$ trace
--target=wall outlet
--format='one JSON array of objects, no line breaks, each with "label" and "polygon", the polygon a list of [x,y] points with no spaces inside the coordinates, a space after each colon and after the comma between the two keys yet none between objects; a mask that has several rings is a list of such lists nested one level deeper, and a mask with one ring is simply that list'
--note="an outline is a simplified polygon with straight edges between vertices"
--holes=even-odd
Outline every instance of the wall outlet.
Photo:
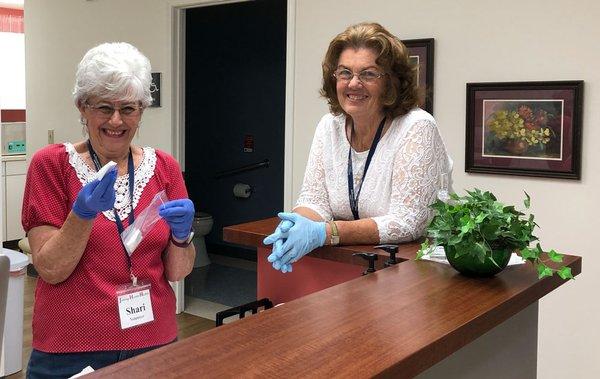
[{"label": "wall outlet", "polygon": [[53,144],[54,142],[54,129],[48,129],[48,134],[47,138],[48,140],[48,144]]}]

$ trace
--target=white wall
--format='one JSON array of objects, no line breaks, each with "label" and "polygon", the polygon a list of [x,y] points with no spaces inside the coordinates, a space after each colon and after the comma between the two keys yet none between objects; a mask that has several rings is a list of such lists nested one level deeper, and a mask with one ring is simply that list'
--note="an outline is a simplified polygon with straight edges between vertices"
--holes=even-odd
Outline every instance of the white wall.
[{"label": "white wall", "polygon": [[[572,377],[591,378],[600,377],[600,361],[596,358],[600,347],[600,329],[597,322],[600,302],[596,301],[596,289],[600,287],[600,258],[594,253],[592,238],[598,225],[595,215],[599,213],[600,207],[595,200],[600,184],[600,175],[593,165],[600,162],[600,151],[589,142],[600,139],[600,129],[595,127],[600,121],[600,74],[596,66],[600,59],[600,49],[595,48],[600,29],[597,20],[600,16],[600,6],[594,0],[566,1],[520,0],[492,1],[488,0],[422,1],[416,2],[380,0],[296,0],[292,186],[294,195],[299,190],[313,132],[319,118],[327,109],[324,102],[318,98],[321,59],[331,38],[351,23],[367,20],[379,21],[402,39],[435,37],[435,115],[449,150],[455,161],[455,189],[478,187],[493,190],[502,201],[520,203],[523,188],[532,196],[532,210],[542,228],[538,233],[543,245],[584,257],[583,273],[577,280],[562,287],[542,300],[540,307],[539,358],[539,378]],[[25,5],[28,125],[28,151],[32,152],[46,143],[46,129],[55,128],[57,141],[81,139],[81,131],[70,95],[76,65],[85,51],[94,45],[109,40],[125,40],[139,47],[151,60],[154,70],[163,72],[162,108],[146,111],[139,141],[171,152],[172,88],[172,44],[171,6],[201,2],[178,0],[104,0],[100,1],[28,0]],[[485,175],[464,174],[465,83],[492,81],[567,80],[585,79],[582,181],[573,181]]]},{"label": "white wall", "polygon": [[[540,306],[540,318],[538,372],[539,378],[600,378],[600,339],[598,290],[600,286],[600,259],[593,236],[598,234],[600,206],[597,200],[600,186],[600,151],[593,142],[600,139],[600,72],[597,68],[600,57],[597,40],[600,35],[600,3],[594,0],[573,2],[568,1],[522,0],[493,1],[487,0],[437,1],[342,0],[299,0],[296,15],[296,67],[294,149],[294,194],[300,189],[303,171],[315,124],[326,109],[323,100],[317,97],[321,61],[329,41],[349,24],[361,21],[378,21],[402,39],[435,37],[435,66],[434,113],[448,148],[455,161],[455,190],[476,187],[492,190],[501,200],[521,204],[524,189],[532,196],[532,210],[541,229],[538,234],[544,246],[583,257],[583,274],[574,281],[563,286],[543,299]],[[469,174],[464,173],[465,129],[465,83],[492,81],[576,80],[585,79],[582,181]]]},{"label": "white wall", "polygon": [[28,153],[32,153],[47,143],[47,129],[55,129],[55,142],[82,140],[82,129],[78,121],[78,114],[71,96],[77,64],[88,49],[100,43],[110,41],[125,41],[133,44],[149,57],[154,72],[162,72],[162,108],[150,108],[145,112],[138,143],[153,146],[167,151],[171,151],[171,87],[167,84],[171,82],[171,9],[165,0],[150,0],[121,1],[115,0],[91,1],[61,1],[28,0],[25,5],[27,84]]},{"label": "white wall", "polygon": [[[16,33],[0,32],[0,64],[0,110],[5,109],[25,109],[25,75],[24,34],[20,33]],[[0,163],[0,168],[2,181],[0,183],[0,211],[5,209],[4,198],[5,185],[4,178],[4,163]],[[4,230],[4,217],[0,216],[0,241],[5,241]],[[0,136],[0,146],[2,146],[2,140]]]},{"label": "white wall", "polygon": [[138,48],[150,59],[153,72],[162,72],[161,107],[146,109],[136,143],[155,147],[171,153],[174,141],[171,127],[172,121],[173,47],[172,14],[174,6],[215,3],[219,0],[104,0],[100,1],[40,0],[27,0],[25,7],[26,43],[26,62],[28,66],[26,74],[27,87],[35,92],[27,94],[28,130],[34,131],[27,141],[29,152],[34,152],[47,143],[47,129],[55,129],[55,142],[77,141],[82,139],[81,127],[78,123],[78,113],[73,104],[71,94],[77,65],[87,50],[96,45],[104,42],[119,41],[129,42]]},{"label": "white wall", "polygon": [[25,73],[24,34],[20,33],[16,33],[0,32],[0,52],[3,52],[0,62],[0,109],[25,109]]}]

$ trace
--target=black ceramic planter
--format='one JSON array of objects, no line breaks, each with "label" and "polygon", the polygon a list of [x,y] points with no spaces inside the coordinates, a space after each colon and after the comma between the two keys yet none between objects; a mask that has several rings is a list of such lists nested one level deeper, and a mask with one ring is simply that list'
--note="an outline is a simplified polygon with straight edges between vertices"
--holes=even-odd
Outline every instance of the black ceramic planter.
[{"label": "black ceramic planter", "polygon": [[492,256],[496,264],[487,256],[484,262],[482,262],[476,257],[469,254],[464,254],[459,257],[455,257],[456,252],[453,246],[444,246],[447,258],[451,266],[461,273],[467,276],[478,277],[490,277],[502,271],[507,266],[511,256],[512,251],[505,249],[493,250]]}]

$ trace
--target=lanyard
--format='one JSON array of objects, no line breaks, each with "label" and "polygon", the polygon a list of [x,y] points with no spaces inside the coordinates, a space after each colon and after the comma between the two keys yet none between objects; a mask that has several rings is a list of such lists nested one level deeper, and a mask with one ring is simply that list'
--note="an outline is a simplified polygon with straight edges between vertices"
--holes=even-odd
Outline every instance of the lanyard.
[{"label": "lanyard", "polygon": [[[133,224],[134,220],[133,200],[134,178],[134,166],[132,153],[131,148],[129,149],[128,162],[129,190],[131,209],[129,216],[129,225]],[[119,235],[119,239],[124,249],[130,271],[132,266],[131,259],[124,246],[120,234],[124,231],[124,227],[122,222],[119,217],[117,210],[113,208],[114,215]],[[87,143],[88,149],[92,160],[97,171],[102,167],[100,163],[99,159],[92,146],[90,141],[88,139]]]},{"label": "lanyard", "polygon": [[[371,161],[381,137],[386,118],[384,117],[379,126],[373,140],[367,157],[361,182],[355,194],[351,151],[352,153],[352,146],[350,145],[348,156],[348,167],[347,171],[348,179],[348,190],[350,207],[355,220],[359,220],[358,201],[363,184]],[[351,143],[354,127],[352,125],[350,140]]]}]

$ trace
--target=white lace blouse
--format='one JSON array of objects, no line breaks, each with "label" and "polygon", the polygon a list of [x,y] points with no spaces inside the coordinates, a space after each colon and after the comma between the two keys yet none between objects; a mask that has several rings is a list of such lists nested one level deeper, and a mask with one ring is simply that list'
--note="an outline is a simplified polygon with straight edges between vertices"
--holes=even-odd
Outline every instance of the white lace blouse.
[{"label": "white lace blouse", "polygon": [[[115,208],[121,220],[125,220],[129,215],[130,211],[136,207],[144,188],[154,174],[157,159],[155,150],[150,147],[143,147],[143,156],[141,161],[134,173],[134,183],[133,208],[131,205],[131,198],[129,194],[129,178],[128,174],[117,177],[115,184],[116,199],[115,200]],[[67,142],[64,145],[68,155],[70,164],[74,169],[82,185],[84,185],[94,180],[96,170],[91,168],[77,152],[71,143]],[[107,219],[115,222],[114,211],[111,209],[106,211],[102,212]]]},{"label": "white lace blouse", "polygon": [[[378,226],[380,243],[394,243],[413,240],[422,235],[432,214],[429,205],[434,202],[440,185],[441,174],[446,173],[450,176],[452,164],[433,118],[430,114],[416,107],[406,115],[396,118],[381,139],[374,154],[361,190],[358,205],[360,218],[372,218]],[[317,127],[311,148],[302,187],[296,207],[307,207],[315,211],[325,220],[354,220],[349,203],[347,180],[348,142],[345,126],[346,116],[327,114],[322,118]],[[361,182],[368,151],[358,152],[352,151],[354,186],[356,190]]]}]

